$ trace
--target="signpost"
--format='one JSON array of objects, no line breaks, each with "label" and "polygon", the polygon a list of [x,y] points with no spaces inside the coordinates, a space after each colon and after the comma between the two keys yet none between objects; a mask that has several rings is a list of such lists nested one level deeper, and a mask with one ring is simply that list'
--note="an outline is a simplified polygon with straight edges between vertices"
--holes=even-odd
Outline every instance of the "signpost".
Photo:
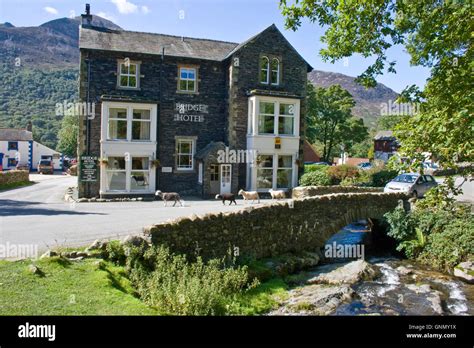
[{"label": "signpost", "polygon": [[83,182],[96,182],[97,180],[97,167],[98,157],[96,156],[86,155],[82,155],[80,158],[80,181]]}]

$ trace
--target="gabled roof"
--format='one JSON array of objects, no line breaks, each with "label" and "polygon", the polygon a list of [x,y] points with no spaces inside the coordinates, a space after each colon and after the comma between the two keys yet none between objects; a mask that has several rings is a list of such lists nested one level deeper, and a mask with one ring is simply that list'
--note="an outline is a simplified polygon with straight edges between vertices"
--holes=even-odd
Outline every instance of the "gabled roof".
[{"label": "gabled roof", "polygon": [[218,150],[224,150],[226,146],[223,142],[213,142],[213,141],[208,144],[202,149],[196,153],[194,157],[199,160],[202,160],[206,158],[211,154],[217,153]]},{"label": "gabled roof", "polygon": [[284,36],[276,26],[277,25],[273,24],[268,27],[259,33],[253,36],[240,44],[227,54],[226,58],[230,57],[231,56],[250,43],[266,32],[272,30],[277,31],[285,41],[292,50],[307,64],[308,68],[308,72],[312,71],[314,69],[313,68],[299,53]]},{"label": "gabled roof", "polygon": [[79,47],[83,49],[90,49],[123,52],[128,52],[161,55],[163,46],[165,49],[165,55],[169,56],[194,58],[208,60],[221,61],[230,57],[241,49],[266,32],[272,30],[277,31],[289,46],[307,65],[310,72],[313,69],[285,38],[274,24],[240,44],[236,43],[216,40],[185,37],[161,34],[120,30],[115,30],[87,25],[80,26],[79,43]]},{"label": "gabled roof", "polygon": [[33,140],[32,132],[29,131],[25,129],[7,128],[0,128],[0,141],[29,141]]},{"label": "gabled roof", "polygon": [[119,30],[113,30],[88,26],[80,27],[79,48],[124,52],[131,52],[148,54],[161,55],[163,46],[165,49],[165,55],[179,57],[188,57],[209,60],[222,61],[230,51],[234,49],[238,44],[230,42],[176,36],[160,34]]},{"label": "gabled roof", "polygon": [[377,132],[374,138],[374,140],[394,140],[396,139],[394,136],[392,131],[381,131]]}]

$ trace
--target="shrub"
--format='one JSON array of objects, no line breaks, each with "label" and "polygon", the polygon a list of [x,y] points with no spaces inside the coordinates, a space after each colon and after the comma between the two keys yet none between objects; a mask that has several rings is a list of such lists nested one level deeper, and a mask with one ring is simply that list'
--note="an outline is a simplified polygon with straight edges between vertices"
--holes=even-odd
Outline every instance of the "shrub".
[{"label": "shrub", "polygon": [[306,173],[318,171],[327,171],[328,167],[329,168],[331,167],[326,165],[320,165],[313,164],[309,165],[305,165],[304,168],[304,173]]},{"label": "shrub", "polygon": [[300,181],[300,185],[303,186],[327,186],[331,185],[331,179],[329,175],[324,171],[312,171],[301,176]]},{"label": "shrub", "polygon": [[109,242],[106,247],[106,256],[108,260],[115,263],[120,265],[124,265],[126,260],[126,253],[124,248],[120,241],[115,240]]},{"label": "shrub", "polygon": [[402,207],[398,207],[393,211],[384,215],[390,227],[390,229],[387,234],[396,239],[399,243],[396,250],[403,251],[408,258],[415,259],[443,271],[447,271],[459,263],[468,259],[473,252],[474,248],[474,218],[467,209],[458,208],[456,211],[448,211],[440,209],[426,209],[418,208],[412,212],[406,213]]},{"label": "shrub", "polygon": [[384,186],[394,178],[398,175],[398,172],[394,170],[389,170],[383,169],[381,170],[377,170],[371,173],[371,182],[372,186],[377,187],[382,187]]},{"label": "shrub", "polygon": [[359,171],[357,167],[352,165],[342,164],[343,165],[332,166],[328,168],[327,172],[331,178],[333,184],[338,184],[347,178],[355,178],[359,176]]},{"label": "shrub", "polygon": [[131,267],[129,276],[143,301],[166,314],[181,315],[219,315],[228,314],[232,308],[236,308],[236,302],[243,292],[253,286],[248,286],[248,271],[246,266],[240,267],[228,266],[223,260],[213,259],[205,263],[199,256],[195,262],[188,262],[184,255],[172,255],[167,248],[160,246],[151,248],[139,256],[132,251],[131,254],[133,261],[128,263]]}]

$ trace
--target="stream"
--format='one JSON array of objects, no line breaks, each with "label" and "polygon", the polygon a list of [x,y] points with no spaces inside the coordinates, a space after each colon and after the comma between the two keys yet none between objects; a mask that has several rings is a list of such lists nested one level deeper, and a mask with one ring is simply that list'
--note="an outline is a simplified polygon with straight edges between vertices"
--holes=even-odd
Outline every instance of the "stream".
[{"label": "stream", "polygon": [[474,315],[474,286],[466,283],[450,275],[436,271],[410,260],[403,259],[388,251],[375,253],[375,248],[366,221],[360,221],[345,227],[326,242],[326,246],[345,245],[364,245],[364,259],[369,265],[364,266],[377,273],[369,277],[363,277],[349,284],[317,284],[311,281],[314,277],[323,276],[333,271],[346,272],[342,268],[358,258],[346,259],[338,257],[327,258],[316,267],[301,273],[302,279],[301,284],[289,292],[289,297],[280,308],[269,314],[282,315]]}]

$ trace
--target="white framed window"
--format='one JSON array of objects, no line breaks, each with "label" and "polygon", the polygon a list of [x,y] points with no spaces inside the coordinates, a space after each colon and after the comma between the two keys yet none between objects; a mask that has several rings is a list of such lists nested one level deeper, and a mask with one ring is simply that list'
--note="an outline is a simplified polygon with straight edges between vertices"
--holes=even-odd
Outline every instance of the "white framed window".
[{"label": "white framed window", "polygon": [[277,160],[276,165],[277,163],[276,174],[276,188],[279,189],[289,188],[292,186],[293,168],[293,155],[277,155]]},{"label": "white framed window", "polygon": [[295,121],[294,123],[295,116],[294,118],[295,112],[295,104],[283,103],[279,103],[278,126],[278,135],[294,135],[294,127]]},{"label": "white framed window", "polygon": [[138,89],[140,80],[140,66],[139,62],[133,62],[129,60],[119,60],[118,65],[118,78],[117,85],[119,88],[132,89]]},{"label": "white framed window", "polygon": [[135,156],[131,158],[131,165],[129,183],[130,181],[130,191],[149,191],[150,166],[150,161],[149,157],[135,157]]},{"label": "white framed window", "polygon": [[106,167],[106,191],[127,191],[127,173],[125,157],[123,156],[112,156],[108,157]]},{"label": "white framed window", "polygon": [[270,62],[268,57],[264,56],[260,58],[260,83],[264,84],[268,84],[269,83],[270,67]]},{"label": "white framed window", "polygon": [[178,78],[178,91],[183,92],[190,92],[192,93],[197,92],[197,68],[193,67],[186,67],[182,66],[184,67],[179,67]]},{"label": "white framed window", "polygon": [[156,121],[156,106],[147,104],[126,104],[103,102],[103,126],[105,130],[102,135],[106,140],[111,141],[142,142],[147,143],[155,140],[155,136],[151,133]]},{"label": "white framed window", "polygon": [[259,104],[258,130],[258,134],[275,134],[275,102],[269,102],[261,101]]},{"label": "white framed window", "polygon": [[190,137],[176,137],[176,169],[179,171],[190,171],[194,170],[194,160],[195,146],[196,138]]},{"label": "white framed window", "polygon": [[109,108],[108,113],[108,127],[107,140],[127,140],[128,129],[127,112],[127,108]]},{"label": "white framed window", "polygon": [[[249,103],[250,111],[250,117],[249,124],[252,124],[252,117],[254,112],[257,112],[258,116],[257,123],[257,133],[260,135],[280,135],[293,136],[297,135],[296,128],[297,117],[296,119],[298,105],[293,102],[274,101],[265,99],[260,99],[257,111],[253,111],[253,105]],[[249,133],[252,134],[253,130],[251,126],[249,126]]]},{"label": "white framed window", "polygon": [[273,186],[273,170],[274,172],[273,165],[273,155],[266,155],[262,154],[257,157],[257,189],[271,189]]},{"label": "white framed window", "polygon": [[279,85],[280,83],[280,62],[278,58],[273,58],[271,62],[271,76],[270,80],[272,85]]},{"label": "white framed window", "polygon": [[270,189],[287,189],[292,187],[293,179],[293,172],[294,168],[293,161],[293,155],[267,154],[260,154],[257,159],[256,184],[256,189],[264,191]]}]

